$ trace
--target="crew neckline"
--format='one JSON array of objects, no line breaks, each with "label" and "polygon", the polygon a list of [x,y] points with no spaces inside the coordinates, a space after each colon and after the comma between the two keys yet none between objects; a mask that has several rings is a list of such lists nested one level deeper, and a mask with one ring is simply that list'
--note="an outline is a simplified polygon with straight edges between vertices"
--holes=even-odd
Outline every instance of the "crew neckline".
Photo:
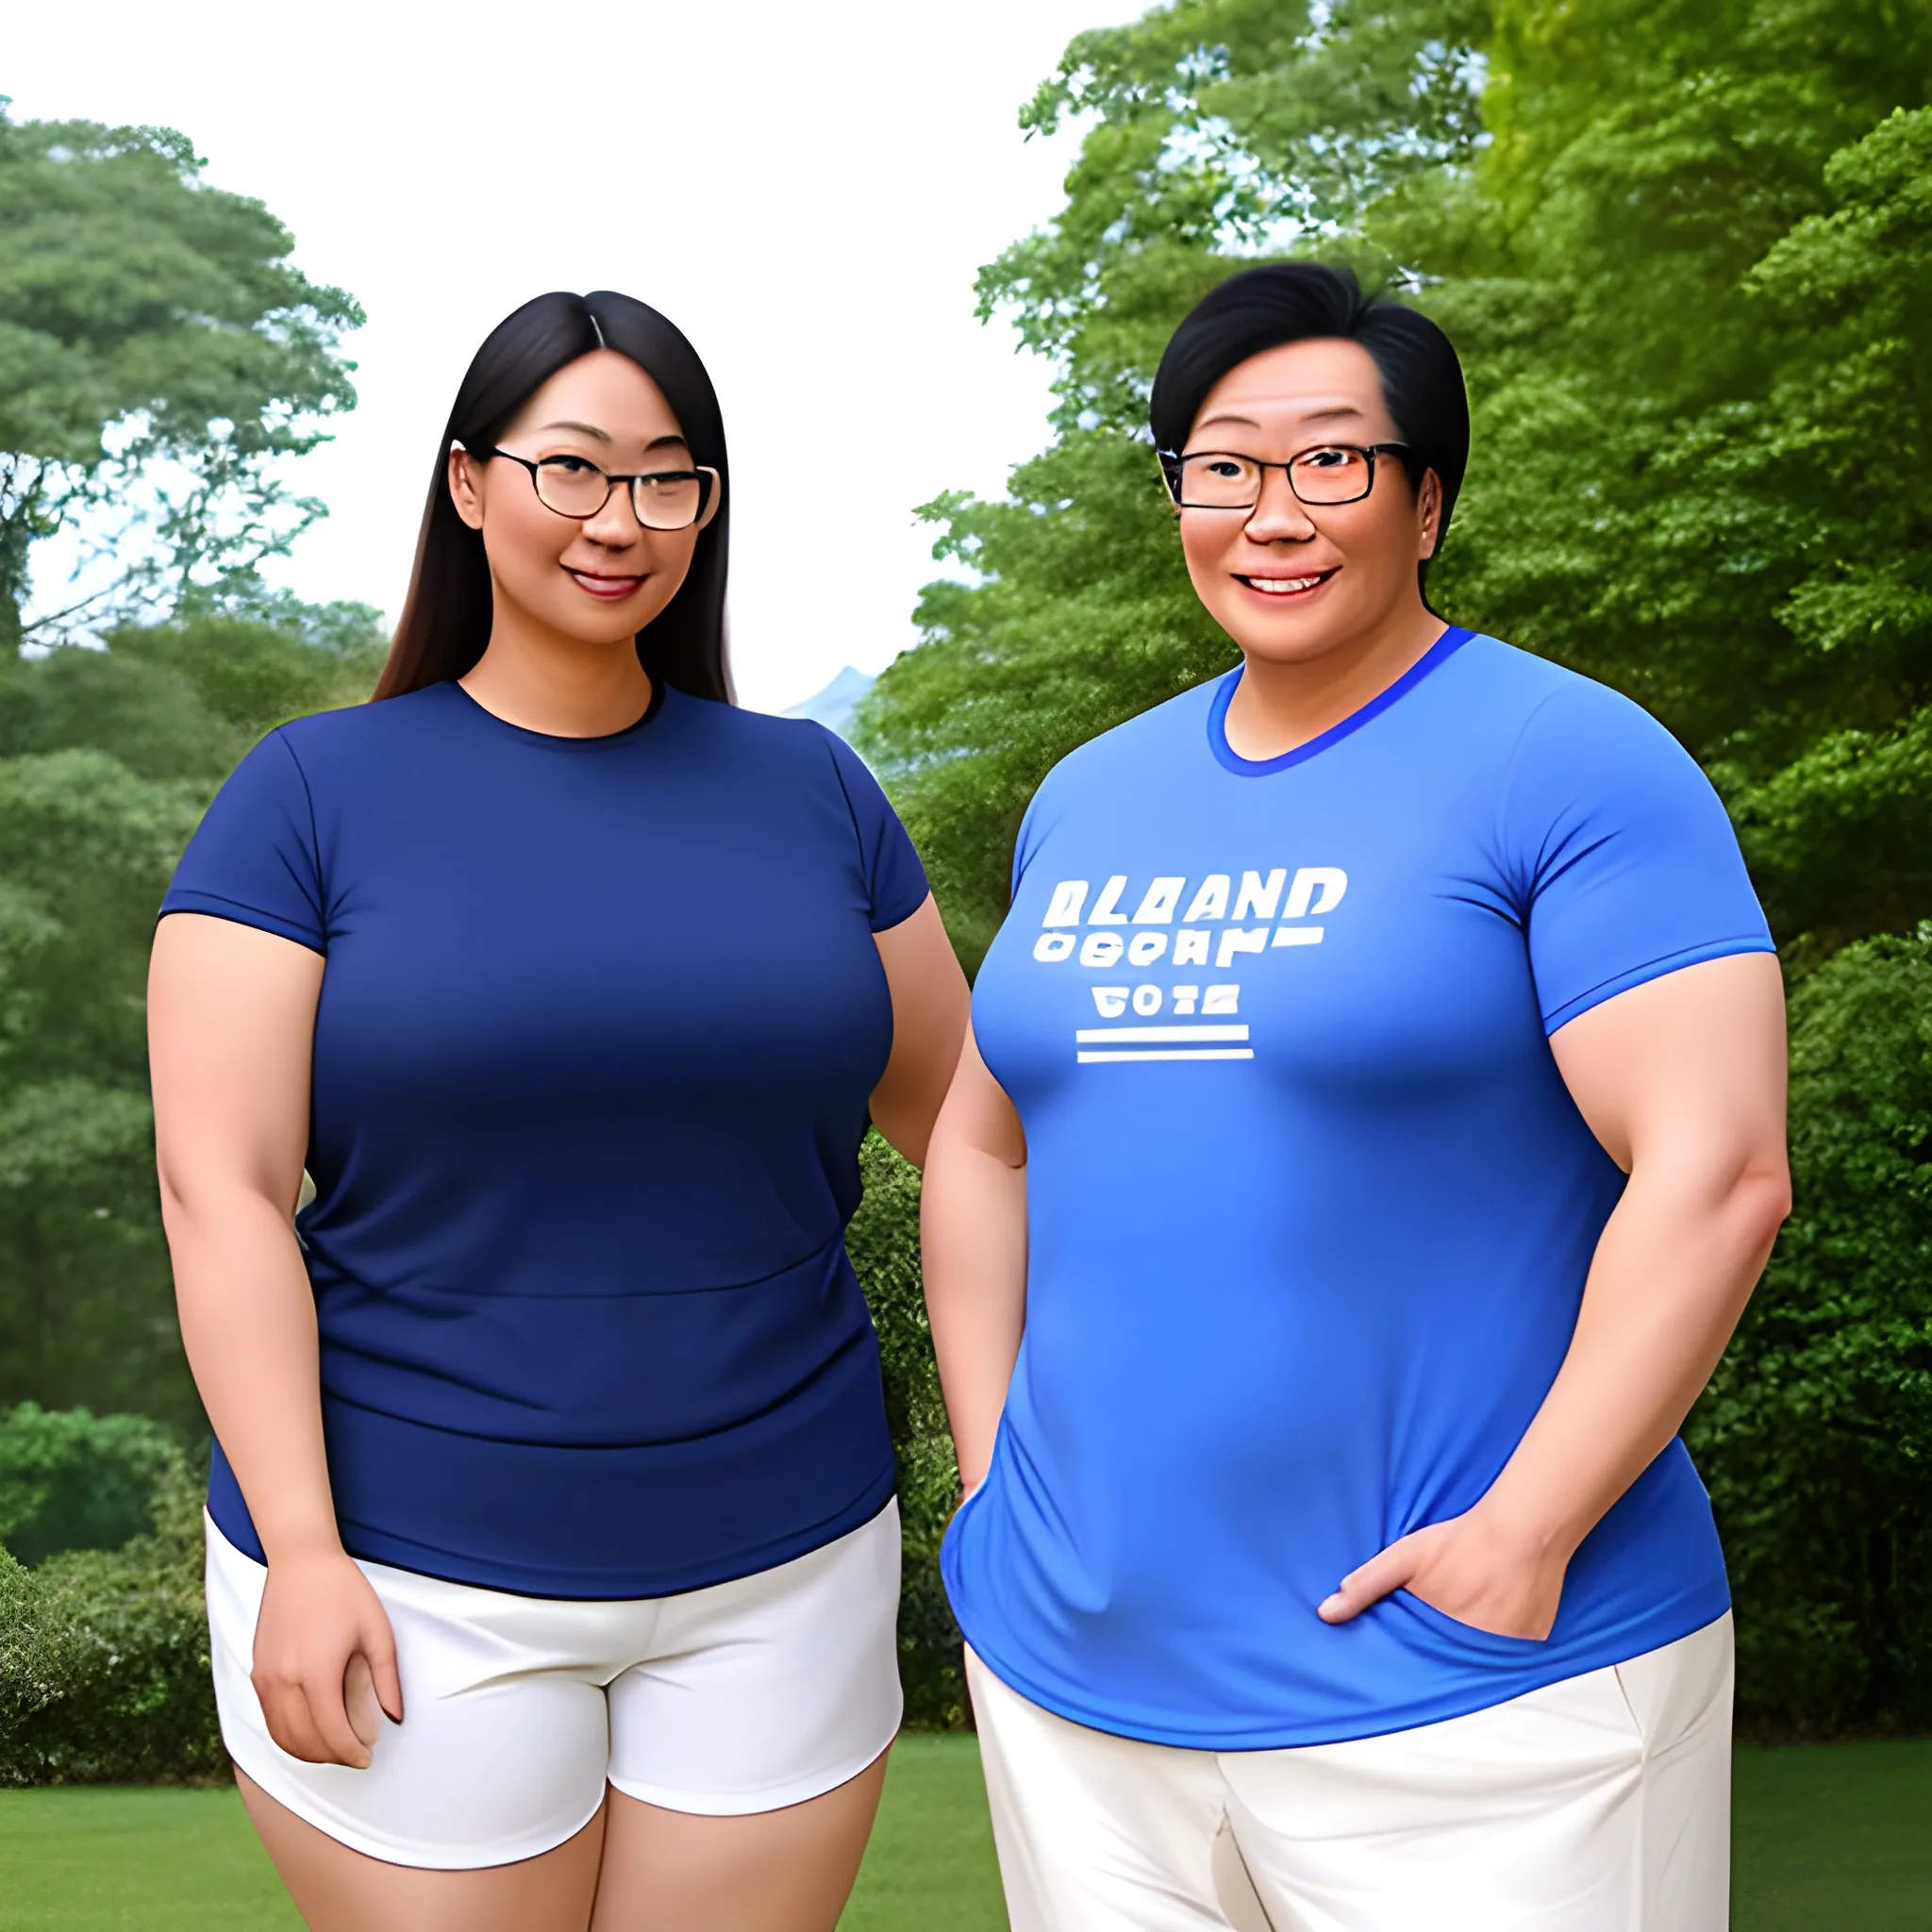
[{"label": "crew neckline", "polygon": [[652,694],[644,713],[632,724],[615,732],[584,736],[547,733],[515,724],[486,708],[455,678],[446,680],[447,687],[463,706],[491,725],[539,746],[574,752],[591,752],[621,745],[647,729],[666,708],[671,689],[661,675],[651,676]]},{"label": "crew neckline", "polygon": [[1209,745],[1219,764],[1236,775],[1246,777],[1267,775],[1307,761],[1362,727],[1388,709],[1436,670],[1476,634],[1464,627],[1450,625],[1408,670],[1387,688],[1334,725],[1301,745],[1264,760],[1248,759],[1234,751],[1227,741],[1224,724],[1226,713],[1246,666],[1238,666],[1223,677],[1210,705],[1207,725]]}]

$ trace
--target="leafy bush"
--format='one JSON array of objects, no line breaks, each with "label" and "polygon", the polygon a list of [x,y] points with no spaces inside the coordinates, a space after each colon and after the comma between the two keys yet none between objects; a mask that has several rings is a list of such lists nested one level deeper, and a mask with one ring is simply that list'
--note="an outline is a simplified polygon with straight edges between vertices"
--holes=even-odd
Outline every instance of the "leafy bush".
[{"label": "leafy bush", "polygon": [[1792,996],[1791,1141],[1796,1208],[1734,1342],[1687,1431],[1723,1528],[1737,1606],[1740,1722],[1760,1734],[1932,1728],[1932,925],[1915,939],[1877,938],[1842,951],[1799,984]]},{"label": "leafy bush", "polygon": [[217,1776],[226,1769],[212,1696],[202,1577],[201,1502],[198,1487],[179,1455],[163,1467],[151,1500],[155,1529],[111,1552],[93,1550],[58,1553],[30,1571],[0,1549],[0,1785],[183,1781]]},{"label": "leafy bush", "polygon": [[861,1151],[866,1197],[848,1232],[847,1246],[878,1329],[889,1420],[898,1463],[903,1533],[904,1580],[899,1621],[899,1653],[908,1724],[957,1729],[968,1722],[960,1637],[939,1572],[939,1547],[958,1496],[958,1477],[934,1359],[918,1262],[919,1174],[874,1133]]},{"label": "leafy bush", "polygon": [[96,1418],[87,1408],[50,1412],[30,1402],[0,1414],[0,1541],[20,1563],[30,1566],[61,1550],[113,1550],[154,1529],[153,1502],[158,1485],[186,1469],[181,1449],[171,1430],[144,1416],[118,1415]]}]

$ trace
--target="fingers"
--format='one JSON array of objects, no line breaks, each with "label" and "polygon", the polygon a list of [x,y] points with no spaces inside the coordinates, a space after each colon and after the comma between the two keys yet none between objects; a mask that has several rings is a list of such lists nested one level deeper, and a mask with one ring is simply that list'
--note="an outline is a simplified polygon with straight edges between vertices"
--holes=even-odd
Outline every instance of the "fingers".
[{"label": "fingers", "polygon": [[[277,1620],[273,1631],[258,1628],[258,1657],[251,1676],[271,1738],[286,1753],[304,1761],[367,1769],[385,1712],[396,1724],[402,1721],[403,1701],[393,1635],[379,1601],[358,1574],[346,1604],[338,1599],[335,1617],[319,1617],[305,1629],[299,1620],[292,1628]],[[313,1596],[294,1599],[311,1616],[317,1606]]]},{"label": "fingers", "polygon": [[1332,1625],[1349,1621],[1413,1578],[1418,1563],[1412,1538],[1403,1538],[1345,1577],[1338,1589],[1318,1607],[1318,1615]]},{"label": "fingers", "polygon": [[359,1650],[349,1658],[343,1679],[343,1703],[352,1728],[365,1750],[371,1750],[380,1733],[381,1712],[370,1665],[366,1657]]},{"label": "fingers", "polygon": [[381,1708],[395,1724],[402,1724],[404,1716],[403,1696],[393,1640],[385,1618],[379,1633],[371,1633],[365,1643],[364,1653],[372,1674],[374,1689]]},{"label": "fingers", "polygon": [[327,1745],[313,1721],[304,1689],[299,1681],[275,1680],[258,1670],[251,1677],[271,1739],[281,1749],[299,1760],[316,1763],[332,1761]]},{"label": "fingers", "polygon": [[347,1666],[342,1674],[306,1685],[307,1700],[311,1721],[327,1752],[325,1760],[358,1769],[366,1769],[370,1760],[370,1747],[358,1735],[350,1718],[344,1692]]}]

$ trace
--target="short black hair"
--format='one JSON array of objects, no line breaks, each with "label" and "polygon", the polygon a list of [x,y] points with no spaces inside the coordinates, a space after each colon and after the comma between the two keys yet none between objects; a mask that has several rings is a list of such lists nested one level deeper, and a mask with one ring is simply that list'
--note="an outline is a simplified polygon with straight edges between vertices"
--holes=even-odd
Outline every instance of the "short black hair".
[{"label": "short black hair", "polygon": [[1306,340],[1341,339],[1360,342],[1376,365],[1386,404],[1409,452],[1407,467],[1412,487],[1419,485],[1425,471],[1435,470],[1443,491],[1438,554],[1467,467],[1470,435],[1469,406],[1459,359],[1448,337],[1433,320],[1381,291],[1365,292],[1353,271],[1307,260],[1258,265],[1221,283],[1191,308],[1168,343],[1153,383],[1149,419],[1158,451],[1182,451],[1203,403],[1216,383],[1239,363],[1276,346]]}]

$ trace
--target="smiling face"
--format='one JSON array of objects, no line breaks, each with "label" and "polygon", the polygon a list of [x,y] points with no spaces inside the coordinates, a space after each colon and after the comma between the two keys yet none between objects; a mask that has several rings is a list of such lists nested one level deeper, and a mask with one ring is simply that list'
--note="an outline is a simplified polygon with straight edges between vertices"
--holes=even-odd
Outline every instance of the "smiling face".
[{"label": "smiling face", "polygon": [[[559,514],[540,501],[531,473],[517,462],[452,451],[449,486],[459,516],[484,538],[501,636],[506,616],[558,639],[599,648],[626,642],[664,609],[686,579],[700,531],[718,508],[719,491],[712,490],[699,524],[676,532],[644,528],[637,519],[628,487],[614,488],[601,509],[582,520]],[[688,469],[692,459],[677,419],[657,383],[633,361],[615,351],[599,350],[568,364],[537,390],[498,439],[498,449],[531,462],[560,458],[613,475]]]},{"label": "smiling face", "polygon": [[[1281,468],[1266,470],[1254,508],[1182,508],[1177,514],[1189,574],[1205,607],[1252,660],[1305,662],[1381,641],[1427,621],[1418,584],[1417,562],[1432,555],[1441,522],[1441,491],[1433,472],[1413,491],[1399,455],[1378,457],[1369,495],[1347,504],[1307,506],[1297,498]],[[1367,350],[1352,341],[1324,338],[1280,345],[1240,362],[1208,392],[1183,454],[1226,452],[1277,465],[1326,444],[1364,446],[1403,441],[1384,398],[1378,371]]]}]

